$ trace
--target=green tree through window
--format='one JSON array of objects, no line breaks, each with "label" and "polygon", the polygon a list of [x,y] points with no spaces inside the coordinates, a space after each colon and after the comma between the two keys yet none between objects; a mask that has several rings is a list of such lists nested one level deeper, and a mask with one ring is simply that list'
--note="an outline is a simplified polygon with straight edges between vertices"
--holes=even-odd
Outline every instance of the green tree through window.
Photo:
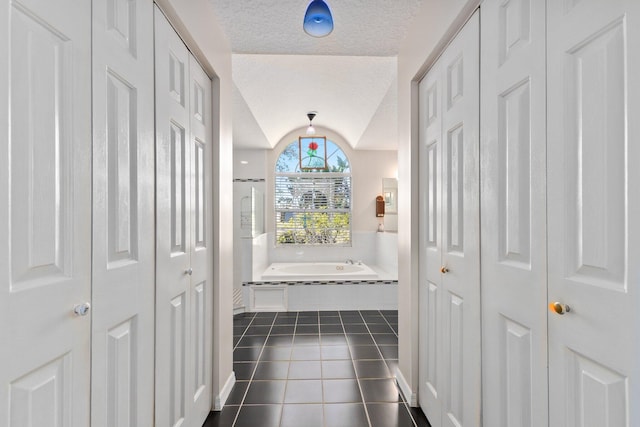
[{"label": "green tree through window", "polygon": [[276,162],[275,169],[275,197],[276,245],[351,245],[351,175],[349,162],[344,152],[334,142],[327,140],[327,169],[323,171],[301,171],[299,163],[299,150],[298,141],[291,142],[281,153]]}]

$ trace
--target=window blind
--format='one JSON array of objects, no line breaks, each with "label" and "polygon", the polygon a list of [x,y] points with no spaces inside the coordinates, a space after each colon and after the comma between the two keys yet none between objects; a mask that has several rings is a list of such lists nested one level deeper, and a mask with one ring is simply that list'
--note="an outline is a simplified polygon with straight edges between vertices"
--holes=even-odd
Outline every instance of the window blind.
[{"label": "window blind", "polygon": [[323,172],[319,173],[301,173],[275,174],[275,208],[276,230],[276,244],[325,245],[351,245],[351,174]]}]

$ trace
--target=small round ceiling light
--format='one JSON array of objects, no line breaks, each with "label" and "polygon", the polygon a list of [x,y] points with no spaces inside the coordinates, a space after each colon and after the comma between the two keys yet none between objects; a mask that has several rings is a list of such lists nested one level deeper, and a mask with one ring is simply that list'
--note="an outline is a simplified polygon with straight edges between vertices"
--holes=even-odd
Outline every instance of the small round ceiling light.
[{"label": "small round ceiling light", "polygon": [[317,114],[318,113],[314,111],[312,112],[307,113],[307,116],[309,120],[309,125],[306,131],[306,134],[309,135],[315,135],[316,131],[312,124],[312,120],[314,119]]},{"label": "small round ceiling light", "polygon": [[330,34],[333,30],[333,20],[331,12],[328,5],[322,0],[312,0],[308,6],[304,18],[303,27],[305,32],[312,37],[324,37]]}]

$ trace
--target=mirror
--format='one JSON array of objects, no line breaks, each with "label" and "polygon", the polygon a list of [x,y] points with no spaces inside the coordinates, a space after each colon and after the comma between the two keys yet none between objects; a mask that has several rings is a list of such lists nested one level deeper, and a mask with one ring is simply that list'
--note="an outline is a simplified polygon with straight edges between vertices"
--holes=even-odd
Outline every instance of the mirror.
[{"label": "mirror", "polygon": [[397,214],[397,192],[398,186],[396,178],[382,178],[382,193],[384,197],[385,205],[385,214]]}]

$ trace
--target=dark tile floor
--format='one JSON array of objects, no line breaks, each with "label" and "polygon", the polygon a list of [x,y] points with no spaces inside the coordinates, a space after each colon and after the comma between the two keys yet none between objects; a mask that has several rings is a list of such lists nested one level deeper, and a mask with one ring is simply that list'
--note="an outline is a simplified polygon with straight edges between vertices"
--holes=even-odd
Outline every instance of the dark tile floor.
[{"label": "dark tile floor", "polygon": [[398,356],[397,339],[397,311],[374,311],[345,311],[246,313],[234,316],[234,366],[237,382],[221,412],[212,412],[202,427],[430,427],[421,410],[408,407],[398,389],[394,379]]}]

